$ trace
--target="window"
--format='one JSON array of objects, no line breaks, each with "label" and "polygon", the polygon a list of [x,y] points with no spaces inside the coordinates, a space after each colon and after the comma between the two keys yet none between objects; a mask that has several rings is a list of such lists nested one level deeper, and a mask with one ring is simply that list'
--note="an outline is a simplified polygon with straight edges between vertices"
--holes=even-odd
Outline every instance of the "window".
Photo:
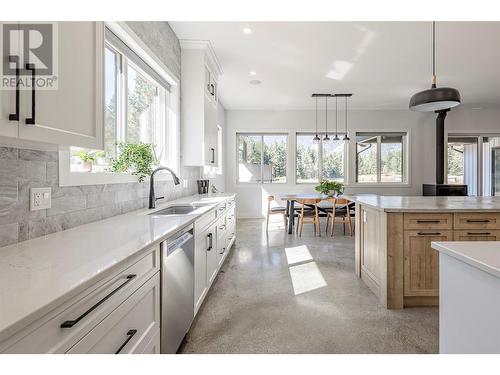
[{"label": "window", "polygon": [[[344,182],[345,176],[345,152],[346,146],[343,140],[326,142],[320,141],[318,145],[313,142],[314,134],[306,133],[298,133],[296,137],[297,141],[296,156],[296,179],[297,183],[315,183],[319,182],[320,178]],[[321,140],[324,136],[320,134]],[[341,139],[344,136],[339,134]]]},{"label": "window", "polygon": [[238,154],[238,182],[261,183],[285,183],[287,178],[287,135],[279,134],[237,134]]},{"label": "window", "polygon": [[71,147],[71,171],[76,172],[89,171],[82,158],[85,153],[95,155],[92,168],[93,172],[107,172],[112,159],[116,157],[118,152],[116,142],[138,143],[140,142],[152,144],[156,155],[161,164],[169,165],[176,169],[177,161],[172,158],[177,156],[172,154],[171,149],[177,147],[168,147],[176,135],[168,126],[172,117],[169,107],[170,86],[168,82],[112,32],[106,28],[105,67],[104,151],[98,153]]},{"label": "window", "polygon": [[458,136],[456,137],[449,137],[447,147],[447,184],[453,184],[468,185],[468,195],[477,195],[478,187],[478,137],[462,137]]},{"label": "window", "polygon": [[407,183],[407,137],[406,133],[356,133],[356,183]]}]

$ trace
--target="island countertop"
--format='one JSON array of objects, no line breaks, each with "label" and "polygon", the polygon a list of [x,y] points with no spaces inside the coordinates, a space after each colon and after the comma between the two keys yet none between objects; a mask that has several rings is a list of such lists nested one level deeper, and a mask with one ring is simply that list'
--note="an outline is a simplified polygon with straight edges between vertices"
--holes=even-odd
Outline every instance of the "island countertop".
[{"label": "island countertop", "polygon": [[432,242],[432,248],[439,252],[450,256],[488,273],[500,279],[500,242],[496,241],[476,241],[472,242],[468,241],[461,242],[455,241],[453,242],[440,241],[436,242]]},{"label": "island countertop", "polygon": [[467,212],[471,211],[484,212],[500,212],[500,197],[465,197],[451,196],[447,197],[417,196],[392,196],[370,195],[351,195],[347,194],[346,198],[360,204],[368,206],[386,212]]}]

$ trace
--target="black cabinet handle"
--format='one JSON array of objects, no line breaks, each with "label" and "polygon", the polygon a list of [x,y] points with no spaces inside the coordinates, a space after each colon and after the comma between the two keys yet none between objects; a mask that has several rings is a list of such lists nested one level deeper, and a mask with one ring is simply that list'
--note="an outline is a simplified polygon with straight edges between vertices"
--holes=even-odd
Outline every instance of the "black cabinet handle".
[{"label": "black cabinet handle", "polygon": [[19,119],[20,103],[20,93],[19,82],[20,76],[19,57],[17,56],[9,56],[9,62],[13,62],[16,66],[15,70],[16,80],[16,90],[15,97],[16,101],[15,108],[15,113],[13,114],[9,114],[9,120],[12,121],[18,121]]},{"label": "black cabinet handle", "polygon": [[207,236],[207,237],[209,241],[209,242],[208,246],[207,251],[211,251],[213,247],[213,243],[212,239],[213,237],[212,233],[209,233]]},{"label": "black cabinet handle", "polygon": [[26,63],[26,70],[31,70],[32,74],[31,80],[32,82],[32,103],[31,107],[32,109],[32,113],[31,118],[26,118],[25,123],[29,125],[33,125],[37,122],[35,122],[35,118],[36,100],[35,102],[36,94],[36,87],[35,89],[36,81],[36,77],[35,64]]},{"label": "black cabinet handle", "polygon": [[471,223],[488,223],[491,221],[488,219],[467,219],[466,222]]},{"label": "black cabinet handle", "polygon": [[440,223],[440,220],[417,220],[417,223]]},{"label": "black cabinet handle", "polygon": [[215,150],[214,148],[210,148],[212,155],[212,157],[210,163],[213,163],[211,164],[215,163]]},{"label": "black cabinet handle", "polygon": [[441,235],[441,233],[439,232],[419,232],[416,234],[424,236],[437,235]]},{"label": "black cabinet handle", "polygon": [[489,232],[467,232],[467,235],[491,235],[491,233]]},{"label": "black cabinet handle", "polygon": [[126,281],[120,285],[115,289],[94,305],[77,318],[74,320],[68,320],[64,322],[60,325],[60,328],[71,328],[83,319],[102,304],[127,284],[134,278],[137,276],[135,274],[131,274],[126,277]]},{"label": "black cabinet handle", "polygon": [[210,91],[212,96],[215,96],[215,88],[214,84],[210,84],[211,89]]},{"label": "black cabinet handle", "polygon": [[221,251],[220,255],[223,255],[226,249],[227,248],[222,248],[222,253]]},{"label": "black cabinet handle", "polygon": [[128,331],[126,335],[127,335],[127,338],[115,353],[115,354],[119,354],[121,351],[128,343],[137,332],[137,330],[136,329],[132,329]]}]

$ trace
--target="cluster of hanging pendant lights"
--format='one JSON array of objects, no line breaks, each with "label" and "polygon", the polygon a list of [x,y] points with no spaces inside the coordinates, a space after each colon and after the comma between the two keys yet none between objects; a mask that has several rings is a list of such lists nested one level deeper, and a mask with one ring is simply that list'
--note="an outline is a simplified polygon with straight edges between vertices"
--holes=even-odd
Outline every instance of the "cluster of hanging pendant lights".
[{"label": "cluster of hanging pendant lights", "polygon": [[350,139],[348,136],[348,98],[352,96],[352,94],[311,94],[315,99],[315,119],[316,131],[313,140],[314,143],[319,143],[321,139],[318,134],[318,97],[325,97],[325,134],[323,138],[323,143],[327,143],[331,140],[328,134],[328,98],[335,97],[335,135],[332,141],[339,141],[340,139],[338,136],[338,98],[341,97],[345,98],[345,130],[344,137],[341,139],[344,141],[349,141]]}]

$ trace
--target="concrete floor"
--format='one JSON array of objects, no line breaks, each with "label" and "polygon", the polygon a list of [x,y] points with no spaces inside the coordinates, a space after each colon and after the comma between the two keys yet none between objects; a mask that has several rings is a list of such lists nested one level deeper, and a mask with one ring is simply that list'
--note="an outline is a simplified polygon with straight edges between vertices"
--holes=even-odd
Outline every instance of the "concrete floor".
[{"label": "concrete floor", "polygon": [[273,221],[266,236],[265,220],[238,220],[237,225],[237,241],[217,278],[180,350],[181,353],[438,353],[438,308],[410,308],[402,310],[387,310],[379,305],[378,300],[354,273],[354,240],[340,232],[333,238],[325,236],[314,238],[310,224],[305,226],[302,238],[286,234],[280,221]]}]

